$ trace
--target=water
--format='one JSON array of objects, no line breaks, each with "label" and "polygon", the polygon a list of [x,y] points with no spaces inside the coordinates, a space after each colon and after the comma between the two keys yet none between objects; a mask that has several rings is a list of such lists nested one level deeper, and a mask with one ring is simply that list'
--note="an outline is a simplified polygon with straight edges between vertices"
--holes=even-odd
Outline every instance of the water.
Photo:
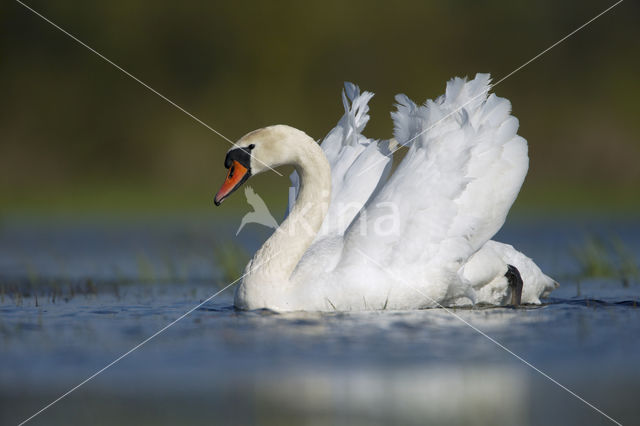
[{"label": "water", "polygon": [[[572,252],[591,233],[618,238],[637,261],[640,257],[640,224],[627,220],[529,220],[509,222],[498,238],[527,252],[563,285],[541,306],[520,308],[433,309],[407,312],[307,313],[235,312],[231,290],[205,304],[33,420],[32,424],[392,424],[481,424],[612,423],[606,418],[513,356],[518,355],[618,421],[631,425],[638,416],[640,333],[640,283],[619,278],[579,278],[580,266]],[[213,294],[223,277],[213,257],[214,247],[233,238],[235,222],[218,223],[210,218],[186,217],[151,220],[77,220],[5,219],[0,234],[0,424],[17,424]],[[267,234],[256,227],[242,233],[240,243],[251,252]],[[478,331],[485,333],[514,353],[508,353]]]}]

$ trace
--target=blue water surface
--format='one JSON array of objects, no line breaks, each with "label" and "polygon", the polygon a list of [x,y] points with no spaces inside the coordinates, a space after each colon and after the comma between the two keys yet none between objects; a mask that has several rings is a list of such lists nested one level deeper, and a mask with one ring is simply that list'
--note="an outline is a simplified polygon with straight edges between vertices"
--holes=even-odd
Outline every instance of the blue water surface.
[{"label": "blue water surface", "polygon": [[[252,224],[235,239],[235,221],[221,224],[208,218],[187,216],[154,219],[110,218],[71,219],[5,218],[0,229],[0,424],[17,424],[138,345],[142,345],[32,420],[32,424],[432,424],[611,424],[611,419],[632,425],[639,415],[637,396],[640,391],[640,284],[635,276],[586,277],[576,257],[588,237],[600,237],[607,245],[621,244],[637,262],[640,257],[640,225],[631,218],[543,218],[510,220],[495,239],[516,245],[562,284],[541,306],[440,310],[277,314],[266,311],[242,312],[232,309],[232,289],[199,306],[227,280],[215,253],[235,242],[250,254],[269,233]],[[195,310],[155,336],[155,334],[197,306]]]}]

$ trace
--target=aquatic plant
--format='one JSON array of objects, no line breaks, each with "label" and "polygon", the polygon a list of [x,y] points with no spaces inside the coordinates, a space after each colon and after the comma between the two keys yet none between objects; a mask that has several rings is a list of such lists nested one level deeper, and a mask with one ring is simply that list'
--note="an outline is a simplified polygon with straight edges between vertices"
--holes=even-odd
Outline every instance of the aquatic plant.
[{"label": "aquatic plant", "polygon": [[618,266],[619,272],[623,280],[623,284],[628,285],[630,281],[639,282],[640,280],[640,267],[634,254],[622,241],[618,236],[612,241],[614,250],[618,259]]},{"label": "aquatic plant", "polygon": [[173,283],[186,283],[187,279],[180,266],[168,253],[163,256],[163,262],[166,269],[166,279]]},{"label": "aquatic plant", "polygon": [[586,238],[583,244],[573,249],[573,254],[580,265],[581,269],[581,275],[584,277],[610,277],[614,276],[614,271],[613,262],[610,251],[607,246],[606,242],[600,237],[591,235]]},{"label": "aquatic plant", "polygon": [[573,248],[573,254],[580,266],[580,278],[592,278],[596,277],[605,278],[616,278],[622,280],[623,284],[627,285],[631,282],[636,282],[640,281],[640,269],[637,257],[632,250],[628,248],[620,238],[616,236],[608,238],[604,238],[599,236],[591,235],[586,238],[584,243]]},{"label": "aquatic plant", "polygon": [[215,267],[220,273],[220,278],[217,284],[221,287],[226,285],[240,278],[244,271],[244,269],[250,258],[248,253],[243,247],[236,243],[231,241],[228,241],[218,245],[214,249],[214,254],[213,258]]},{"label": "aquatic plant", "polygon": [[150,283],[155,281],[156,277],[155,271],[153,266],[151,262],[147,256],[143,252],[139,252],[136,257],[137,268],[138,272],[139,279],[141,282]]}]

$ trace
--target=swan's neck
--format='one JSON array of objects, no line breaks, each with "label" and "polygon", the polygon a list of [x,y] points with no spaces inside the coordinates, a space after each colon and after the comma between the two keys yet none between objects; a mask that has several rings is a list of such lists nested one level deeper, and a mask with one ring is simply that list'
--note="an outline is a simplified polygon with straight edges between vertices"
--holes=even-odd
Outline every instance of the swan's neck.
[{"label": "swan's neck", "polygon": [[280,142],[293,153],[291,161],[300,177],[300,187],[297,199],[289,214],[279,227],[256,253],[247,268],[245,277],[236,294],[236,304],[246,308],[273,307],[269,300],[282,301],[286,299],[282,293],[291,287],[290,277],[305,252],[317,235],[329,207],[331,184],[330,167],[324,153],[316,142],[301,131],[294,140],[290,139]]}]

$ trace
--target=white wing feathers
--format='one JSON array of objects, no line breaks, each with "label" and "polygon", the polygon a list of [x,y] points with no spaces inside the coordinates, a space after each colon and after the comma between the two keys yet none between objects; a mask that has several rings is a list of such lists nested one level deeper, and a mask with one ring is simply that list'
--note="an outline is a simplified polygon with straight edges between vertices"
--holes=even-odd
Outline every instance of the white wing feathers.
[{"label": "white wing feathers", "polygon": [[[489,74],[478,74],[472,82],[457,78],[448,81],[445,95],[418,107],[404,95],[397,96],[397,111],[392,114],[395,126],[395,137],[399,144],[409,144],[409,151],[397,169],[347,232],[341,266],[353,265],[363,254],[402,276],[413,277],[422,275],[442,281],[442,286],[435,285],[433,296],[441,300],[459,280],[457,272],[467,259],[499,230],[522,184],[528,168],[527,142],[517,135],[518,120],[510,115],[510,102],[494,95],[487,97],[490,79]],[[389,225],[386,230],[382,224],[386,221]]]},{"label": "white wing feathers", "polygon": [[[342,96],[345,113],[335,128],[330,131],[321,144],[323,150],[331,167],[332,187],[331,200],[328,212],[318,236],[317,240],[327,236],[341,236],[381,182],[385,180],[391,165],[388,147],[388,143],[380,143],[361,135],[369,119],[368,104],[374,93],[366,92],[360,93],[359,87],[351,83],[346,83]],[[299,178],[295,171],[290,177],[294,190],[290,197],[297,197]],[[288,204],[292,206],[292,199]]]}]

